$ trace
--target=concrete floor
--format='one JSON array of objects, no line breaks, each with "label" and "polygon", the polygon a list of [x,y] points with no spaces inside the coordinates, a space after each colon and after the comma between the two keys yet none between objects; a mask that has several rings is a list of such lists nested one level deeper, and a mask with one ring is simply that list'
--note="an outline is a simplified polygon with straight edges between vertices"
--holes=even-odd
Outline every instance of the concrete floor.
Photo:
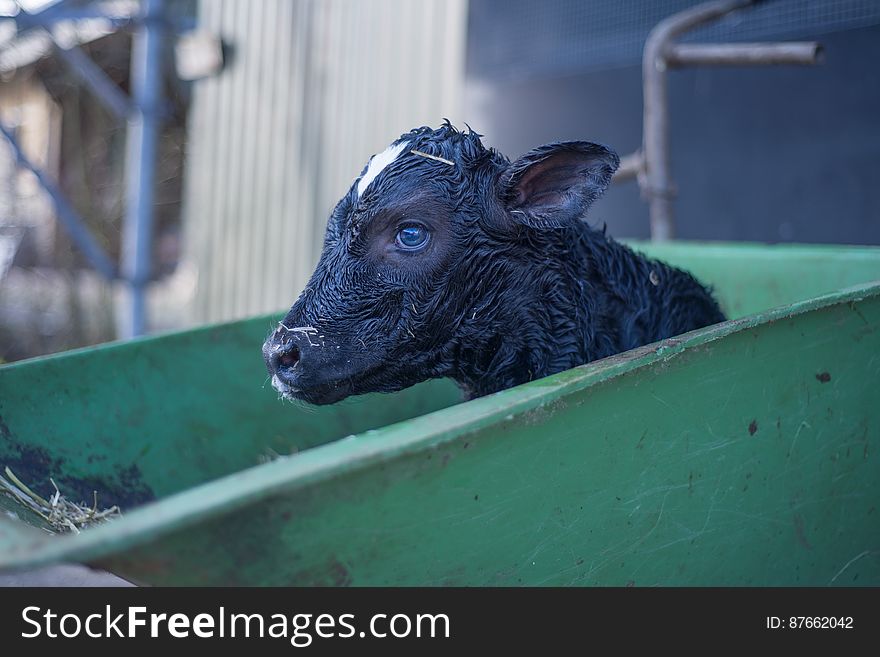
[{"label": "concrete floor", "polygon": [[30,571],[0,575],[0,587],[125,587],[134,585],[129,582],[104,571],[94,570],[81,565],[64,564]]}]

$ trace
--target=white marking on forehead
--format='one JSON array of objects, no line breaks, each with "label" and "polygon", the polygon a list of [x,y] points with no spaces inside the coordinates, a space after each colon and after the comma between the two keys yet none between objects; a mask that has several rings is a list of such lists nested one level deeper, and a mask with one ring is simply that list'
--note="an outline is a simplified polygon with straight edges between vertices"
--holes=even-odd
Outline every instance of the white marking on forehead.
[{"label": "white marking on forehead", "polygon": [[359,198],[376,177],[389,165],[397,159],[401,152],[405,149],[409,142],[402,142],[398,144],[390,146],[383,152],[375,155],[370,160],[366,173],[358,180],[357,188]]}]

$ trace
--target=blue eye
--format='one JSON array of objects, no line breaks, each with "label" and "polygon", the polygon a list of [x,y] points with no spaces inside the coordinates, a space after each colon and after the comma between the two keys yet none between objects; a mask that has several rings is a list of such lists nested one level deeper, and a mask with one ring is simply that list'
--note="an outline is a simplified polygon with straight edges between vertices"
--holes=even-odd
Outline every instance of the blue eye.
[{"label": "blue eye", "polygon": [[399,230],[396,237],[396,242],[397,246],[405,250],[416,250],[421,248],[427,244],[430,235],[428,231],[425,227],[418,225],[410,225]]}]

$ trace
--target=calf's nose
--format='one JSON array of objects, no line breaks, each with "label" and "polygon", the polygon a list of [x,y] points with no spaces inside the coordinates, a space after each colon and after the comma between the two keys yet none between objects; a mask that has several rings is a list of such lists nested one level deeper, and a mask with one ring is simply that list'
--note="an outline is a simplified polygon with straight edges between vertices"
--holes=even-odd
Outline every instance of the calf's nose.
[{"label": "calf's nose", "polygon": [[284,380],[287,380],[293,373],[294,368],[299,364],[300,358],[300,350],[298,345],[294,344],[289,344],[277,350],[270,356],[271,362],[269,366],[270,373],[277,375]]},{"label": "calf's nose", "polygon": [[303,353],[307,346],[300,341],[297,335],[290,335],[280,331],[274,334],[264,343],[263,350],[264,359],[270,376],[276,376],[287,385],[292,385],[297,376]]}]

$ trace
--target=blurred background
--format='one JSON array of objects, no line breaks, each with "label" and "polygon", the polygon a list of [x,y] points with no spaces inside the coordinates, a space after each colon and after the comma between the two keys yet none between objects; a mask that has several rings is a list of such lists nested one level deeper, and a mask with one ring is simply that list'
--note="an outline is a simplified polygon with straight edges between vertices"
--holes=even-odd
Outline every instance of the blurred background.
[{"label": "blurred background", "polygon": [[[513,157],[550,140],[585,139],[606,143],[623,155],[638,151],[642,142],[642,51],[649,32],[663,18],[699,3],[677,0],[0,0],[0,355],[5,362],[120,338],[279,311],[292,305],[317,260],[327,216],[371,155],[414,126],[438,124],[445,118],[484,134],[484,142]],[[873,0],[774,0],[732,14],[683,37],[685,43],[816,40],[824,46],[824,61],[819,66],[693,67],[668,72],[670,159],[674,184],[677,239],[880,244],[880,2]],[[635,181],[616,182],[589,218],[622,239],[649,237],[648,208]]]}]

